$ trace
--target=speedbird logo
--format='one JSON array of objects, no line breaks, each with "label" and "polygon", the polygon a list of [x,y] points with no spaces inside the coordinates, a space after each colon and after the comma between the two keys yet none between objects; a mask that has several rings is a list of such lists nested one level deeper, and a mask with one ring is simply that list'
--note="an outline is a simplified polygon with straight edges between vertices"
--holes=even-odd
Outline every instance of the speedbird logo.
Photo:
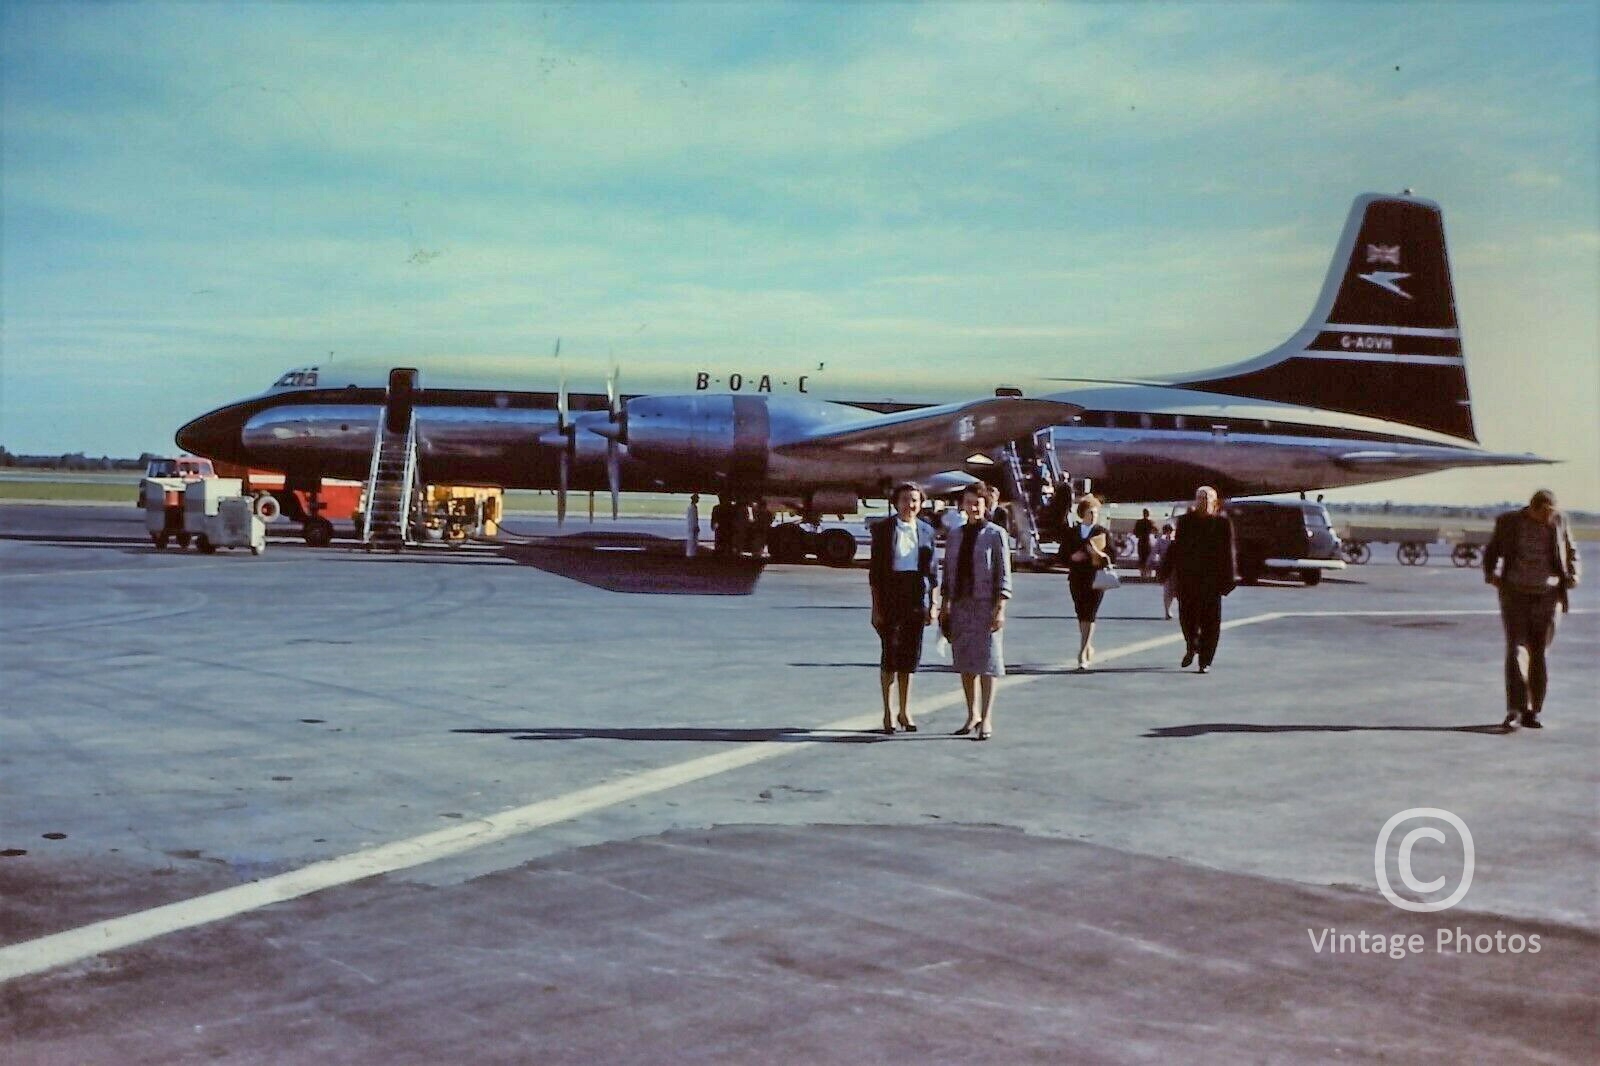
[{"label": "speedbird logo", "polygon": [[1399,288],[1398,282],[1409,277],[1409,273],[1386,271],[1373,271],[1375,272],[1357,275],[1362,279],[1406,299],[1412,299],[1411,295]]}]

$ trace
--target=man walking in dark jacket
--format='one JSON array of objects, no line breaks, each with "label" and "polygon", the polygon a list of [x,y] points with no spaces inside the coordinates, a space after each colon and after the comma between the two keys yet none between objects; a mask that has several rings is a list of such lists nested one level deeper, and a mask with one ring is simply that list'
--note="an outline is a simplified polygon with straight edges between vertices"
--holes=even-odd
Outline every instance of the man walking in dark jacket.
[{"label": "man walking in dark jacket", "polygon": [[1222,599],[1235,588],[1235,549],[1231,521],[1221,510],[1219,495],[1214,487],[1200,486],[1190,510],[1178,518],[1176,535],[1163,561],[1163,581],[1170,573],[1177,591],[1180,624],[1185,638],[1186,650],[1180,665],[1186,668],[1199,656],[1198,673],[1208,673],[1220,639]]},{"label": "man walking in dark jacket", "polygon": [[1533,495],[1527,508],[1499,515],[1484,555],[1485,581],[1497,588],[1506,643],[1505,667],[1506,711],[1504,729],[1515,729],[1519,721],[1523,727],[1541,728],[1540,718],[1547,688],[1546,650],[1555,637],[1557,606],[1567,609],[1567,592],[1579,581],[1579,560],[1563,516],[1559,513],[1553,492],[1541,489]]}]

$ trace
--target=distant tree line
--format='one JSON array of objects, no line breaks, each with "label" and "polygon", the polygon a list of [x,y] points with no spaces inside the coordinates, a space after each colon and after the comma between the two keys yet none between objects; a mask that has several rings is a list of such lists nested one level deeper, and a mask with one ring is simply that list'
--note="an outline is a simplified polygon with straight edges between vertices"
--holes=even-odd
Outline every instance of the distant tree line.
[{"label": "distant tree line", "polygon": [[75,472],[90,471],[127,471],[142,472],[150,459],[161,457],[153,453],[143,453],[137,458],[114,457],[104,456],[94,457],[78,452],[55,455],[18,455],[0,444],[0,468],[47,470]]}]

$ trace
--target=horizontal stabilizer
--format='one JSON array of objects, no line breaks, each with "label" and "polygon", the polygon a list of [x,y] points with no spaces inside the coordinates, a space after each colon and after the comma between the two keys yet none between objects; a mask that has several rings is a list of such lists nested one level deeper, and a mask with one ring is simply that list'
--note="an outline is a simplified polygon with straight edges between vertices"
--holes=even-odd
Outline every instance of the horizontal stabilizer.
[{"label": "horizontal stabilizer", "polygon": [[948,496],[965,490],[968,486],[981,483],[980,479],[971,474],[958,470],[950,470],[924,478],[917,479],[926,496],[931,498]]},{"label": "horizontal stabilizer", "polygon": [[1396,476],[1402,476],[1407,472],[1430,472],[1440,469],[1442,461],[1451,467],[1479,467],[1553,464],[1558,461],[1527,453],[1500,453],[1444,446],[1437,447],[1411,446],[1403,449],[1366,449],[1342,453],[1336,460],[1341,466],[1366,472],[1391,471]]},{"label": "horizontal stabilizer", "polygon": [[893,459],[916,459],[932,466],[944,464],[957,468],[972,453],[997,448],[1049,426],[1068,422],[1082,409],[1077,405],[1046,400],[1015,398],[988,398],[980,400],[897,412],[827,428],[806,437],[774,446],[775,453],[803,459],[825,459],[831,456],[880,456]]}]

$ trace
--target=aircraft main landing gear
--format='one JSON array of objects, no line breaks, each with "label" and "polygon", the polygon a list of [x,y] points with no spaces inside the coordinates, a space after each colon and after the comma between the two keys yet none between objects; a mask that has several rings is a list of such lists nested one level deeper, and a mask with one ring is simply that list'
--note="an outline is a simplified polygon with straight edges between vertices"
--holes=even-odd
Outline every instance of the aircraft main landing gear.
[{"label": "aircraft main landing gear", "polygon": [[811,528],[804,522],[785,522],[773,526],[768,536],[767,545],[772,561],[780,563],[794,563],[803,561],[808,555],[814,555],[827,566],[846,567],[853,563],[859,547],[854,536],[848,529],[836,528],[822,530]]},{"label": "aircraft main landing gear", "polygon": [[306,520],[303,529],[303,537],[306,544],[312,547],[323,547],[328,545],[333,538],[334,529],[331,522],[321,517],[313,517]]}]

